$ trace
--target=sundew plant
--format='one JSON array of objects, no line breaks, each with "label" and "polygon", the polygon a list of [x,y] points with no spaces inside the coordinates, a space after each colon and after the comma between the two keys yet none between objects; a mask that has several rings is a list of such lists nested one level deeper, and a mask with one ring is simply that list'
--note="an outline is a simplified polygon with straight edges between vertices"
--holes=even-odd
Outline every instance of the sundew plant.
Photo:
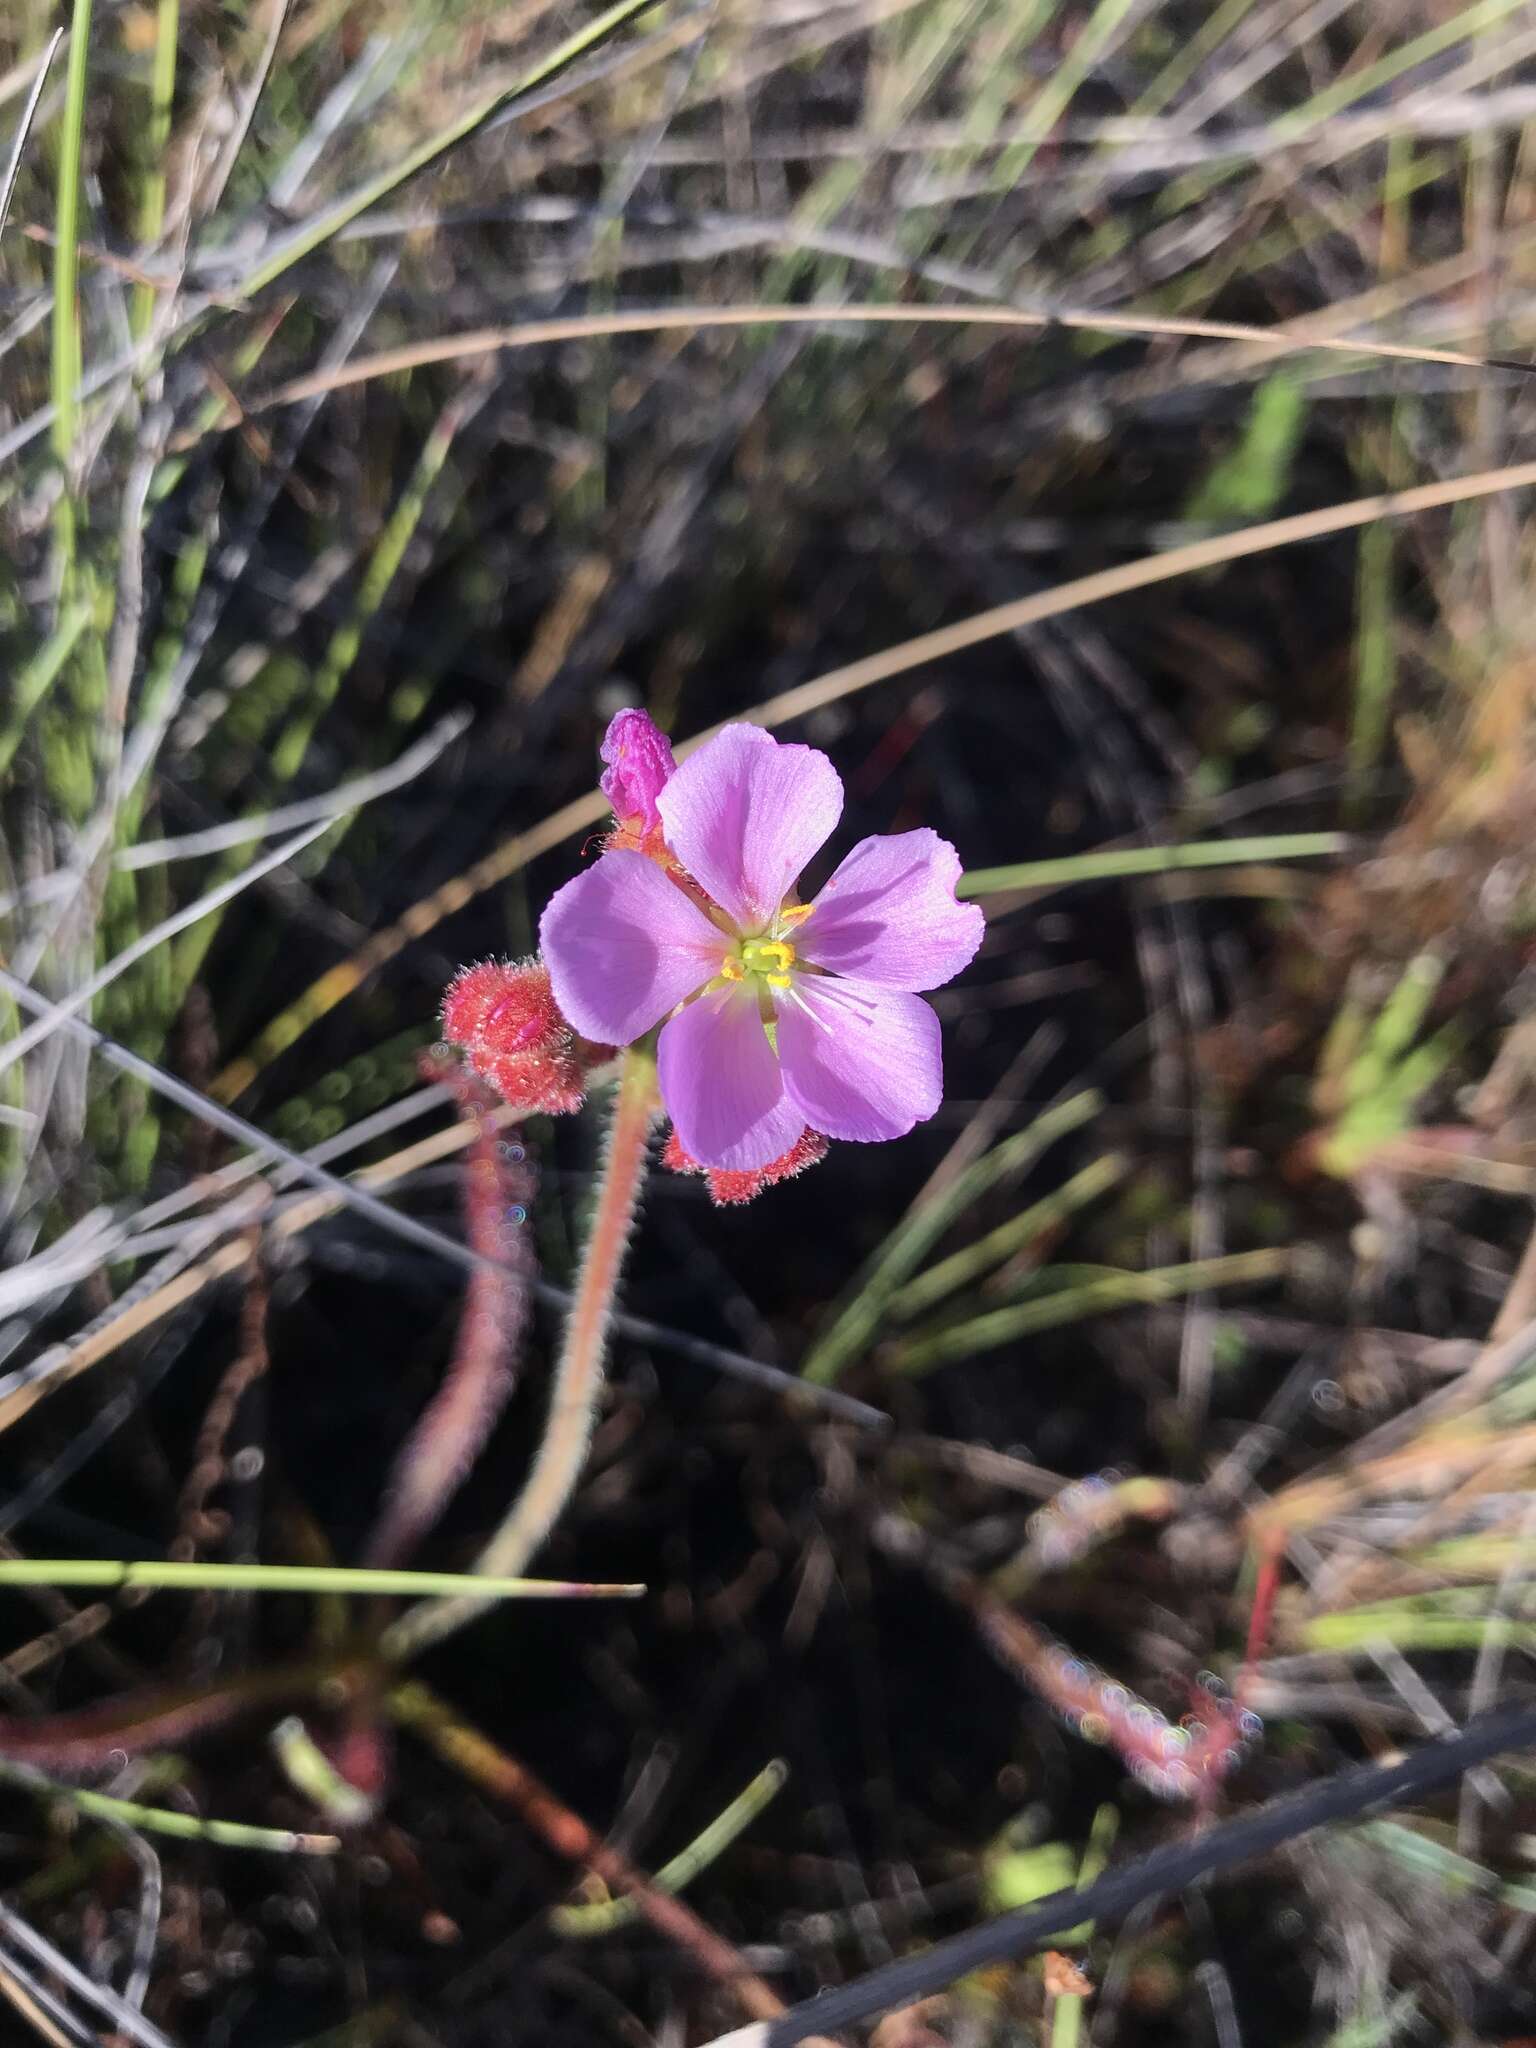
[{"label": "sundew plant", "polygon": [[1536,37],[1529,0],[527,0],[262,0],[209,11],[171,0],[27,0],[0,19],[0,1692],[0,2041],[144,2048],[599,2048],[599,2044],[1323,2048],[1532,2040],[1536,1272],[1536,660],[1532,654]]}]

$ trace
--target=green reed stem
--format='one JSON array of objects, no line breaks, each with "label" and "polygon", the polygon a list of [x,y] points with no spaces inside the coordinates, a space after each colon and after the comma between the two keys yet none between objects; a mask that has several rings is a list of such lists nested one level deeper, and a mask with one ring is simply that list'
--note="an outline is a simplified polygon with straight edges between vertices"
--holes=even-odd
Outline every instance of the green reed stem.
[{"label": "green reed stem", "polygon": [[[781,1759],[772,1760],[693,1841],[651,1876],[650,1883],[655,1889],[672,1895],[680,1891],[711,1865],[771,1802],[788,1780],[788,1768]],[[551,1930],[568,1937],[587,1938],[610,1933],[641,1918],[641,1908],[633,1895],[623,1894],[606,1900],[557,1906],[549,1912]]]},{"label": "green reed stem", "polygon": [[175,1809],[167,1809],[112,1797],[86,1788],[57,1782],[27,1765],[0,1760],[0,1779],[23,1785],[45,1799],[57,1800],[88,1817],[144,1831],[223,1846],[282,1854],[332,1855],[339,1851],[343,1843],[335,1834],[301,1832],[207,1818]]},{"label": "green reed stem", "polygon": [[1124,1307],[1169,1302],[1195,1291],[1227,1285],[1255,1285],[1284,1276],[1291,1256],[1281,1248],[1243,1252],[1141,1272],[1112,1272],[1046,1297],[996,1310],[932,1334],[920,1334],[891,1346],[888,1362],[892,1370],[912,1377],[1048,1329]]},{"label": "green reed stem", "polygon": [[79,252],[78,247],[88,54],[94,0],[73,0],[56,200],[51,351],[52,447],[63,477],[57,515],[62,590],[70,594],[76,541],[76,519],[71,470],[78,423],[78,391],[84,374],[78,299]]},{"label": "green reed stem", "polygon": [[585,1595],[637,1597],[645,1588],[631,1584],[594,1585],[529,1579],[494,1571],[492,1575],[310,1566],[146,1561],[29,1559],[0,1561],[0,1585],[80,1586],[118,1588],[228,1590],[267,1592],[335,1593],[347,1595],[451,1595],[474,1589],[478,1600],[579,1597]]},{"label": "green reed stem", "polygon": [[77,601],[65,609],[51,634],[10,678],[11,703],[0,729],[0,776],[7,770],[25,734],[27,724],[64,670],[91,616],[90,605]]},{"label": "green reed stem", "polygon": [[1070,1216],[1123,1179],[1130,1165],[1124,1157],[1112,1154],[1091,1163],[1040,1200],[1032,1204],[969,1245],[917,1275],[891,1297],[887,1311],[896,1321],[909,1319],[1015,1256],[1048,1232],[1058,1229]]},{"label": "green reed stem", "polygon": [[469,405],[466,397],[457,397],[445,407],[423,446],[403,493],[374,544],[349,615],[333,634],[301,706],[271,748],[272,773],[279,784],[290,782],[300,770],[318,722],[337,694],[355,662],[367,630],[386,599]]},{"label": "green reed stem", "polygon": [[[163,231],[167,190],[167,159],[172,127],[180,14],[179,0],[158,0],[155,47],[150,85],[150,102],[145,164],[138,209],[137,232],[141,250],[148,252],[157,244]],[[147,331],[154,312],[157,294],[152,284],[138,284],[133,291],[130,322],[133,339],[141,339]]]},{"label": "green reed stem", "polygon": [[957,885],[956,894],[964,898],[1101,880],[1163,874],[1175,871],[1317,857],[1342,853],[1349,848],[1349,836],[1338,832],[1314,832],[1147,847],[1116,849],[967,872]]},{"label": "green reed stem", "polygon": [[802,1366],[802,1377],[817,1385],[833,1385],[847,1367],[870,1347],[897,1290],[906,1283],[951,1224],[987,1189],[1021,1172],[1061,1137],[1091,1120],[1103,1108],[1103,1097],[1089,1089],[1042,1112],[1024,1131],[1016,1132],[970,1164],[942,1191],[920,1199],[902,1218],[863,1267],[834,1310],[825,1330],[818,1334]]}]

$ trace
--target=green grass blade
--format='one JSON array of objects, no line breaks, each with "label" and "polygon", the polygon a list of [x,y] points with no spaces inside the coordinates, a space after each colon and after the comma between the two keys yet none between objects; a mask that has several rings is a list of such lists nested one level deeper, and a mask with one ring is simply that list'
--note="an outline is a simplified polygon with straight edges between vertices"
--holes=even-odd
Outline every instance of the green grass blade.
[{"label": "green grass blade", "polygon": [[[670,1894],[678,1893],[710,1866],[772,1801],[788,1780],[788,1768],[776,1758],[687,1846],[649,1878],[652,1888]],[[570,1937],[587,1938],[615,1931],[639,1918],[640,1908],[632,1894],[603,1901],[553,1907],[548,1918],[553,1931]]]},{"label": "green grass blade", "polygon": [[[1137,0],[1100,0],[1085,23],[1076,29],[1063,58],[1051,66],[1039,90],[1024,108],[1024,119],[1039,136],[1049,136],[1077,93],[1111,45],[1134,8]],[[1001,151],[996,172],[998,180],[1012,186],[1023,177],[1042,144],[1036,139]]]},{"label": "green grass blade", "polygon": [[914,1377],[1038,1332],[1123,1307],[1166,1303],[1192,1292],[1227,1285],[1252,1285],[1280,1277],[1288,1268],[1290,1253],[1275,1247],[1191,1262],[1143,1272],[1110,1273],[1082,1285],[986,1314],[927,1336],[921,1334],[891,1347],[892,1369]]},{"label": "green grass blade", "polygon": [[967,1167],[944,1191],[909,1210],[862,1269],[824,1333],[813,1344],[802,1368],[802,1377],[816,1384],[831,1385],[872,1339],[897,1288],[906,1281],[947,1228],[984,1190],[1022,1169],[1060,1137],[1088,1122],[1103,1108],[1103,1097],[1090,1089],[1042,1113],[1029,1127],[1004,1141]]},{"label": "green grass blade", "polygon": [[948,1258],[925,1270],[890,1298],[889,1313],[895,1319],[907,1319],[926,1310],[952,1292],[999,1265],[1122,1179],[1130,1163],[1119,1155],[1109,1155],[1090,1164],[1053,1191]]},{"label": "green grass blade", "polygon": [[303,708],[293,717],[277,741],[271,757],[273,771],[280,784],[291,780],[300,768],[319,719],[336,696],[357,657],[366,629],[384,602],[466,413],[462,400],[447,405],[423,445],[408,482],[372,550],[349,615],[333,635],[307,693]]},{"label": "green grass blade", "polygon": [[637,1584],[592,1584],[440,1572],[308,1566],[119,1560],[0,1560],[0,1585],[86,1586],[120,1589],[201,1590],[402,1596],[474,1594],[476,1598],[638,1597],[645,1589]]},{"label": "green grass blade", "polygon": [[1283,860],[1315,858],[1346,852],[1351,844],[1347,835],[1337,832],[1314,832],[1167,846],[1117,849],[967,872],[957,885],[957,895],[967,899],[1027,889],[1054,888],[1080,883]]},{"label": "green grass blade", "polygon": [[1367,1654],[1373,1645],[1385,1641],[1400,1651],[1482,1651],[1491,1643],[1502,1648],[1529,1651],[1536,1646],[1536,1623],[1483,1613],[1434,1612],[1385,1603],[1379,1606],[1313,1616],[1297,1631],[1297,1640],[1304,1649],[1346,1654]]},{"label": "green grass blade", "polygon": [[[167,166],[174,103],[180,11],[179,0],[157,0],[156,39],[150,85],[150,103],[144,167],[139,198],[137,232],[141,249],[150,250],[157,244],[163,231],[167,190]],[[131,303],[130,328],[134,340],[140,340],[148,330],[158,295],[151,284],[136,285]]]},{"label": "green grass blade", "polygon": [[203,1817],[176,1809],[166,1809],[110,1796],[86,1788],[59,1783],[30,1767],[0,1760],[0,1778],[26,1787],[44,1798],[56,1800],[87,1816],[140,1831],[223,1846],[281,1854],[333,1855],[343,1847],[340,1838],[332,1834],[305,1833]]},{"label": "green grass blade", "polygon": [[1385,747],[1397,674],[1394,580],[1398,544],[1390,521],[1382,521],[1365,528],[1360,537],[1356,574],[1356,632],[1355,671],[1348,748],[1351,816],[1358,813],[1370,791],[1373,777]]},{"label": "green grass blade", "polygon": [[1306,423],[1308,404],[1305,380],[1284,369],[1261,381],[1251,401],[1248,420],[1235,446],[1213,465],[1188,499],[1183,516],[1187,521],[1203,523],[1235,523],[1273,516],[1290,487],[1293,464]]},{"label": "green grass blade", "polygon": [[253,296],[434,160],[474,133],[484,122],[548,80],[652,6],[658,0],[621,0],[565,39],[520,80],[461,115],[313,219],[265,261],[231,287],[230,297],[239,300]]},{"label": "green grass blade", "polygon": [[54,454],[65,474],[64,504],[69,506],[69,467],[74,448],[78,416],[78,393],[83,371],[78,301],[79,229],[88,62],[93,0],[73,0],[55,211],[54,294],[52,321],[51,394],[54,410],[51,434]]},{"label": "green grass blade", "polygon": [[1514,15],[1524,12],[1529,0],[1480,0],[1480,4],[1454,13],[1396,49],[1360,68],[1346,67],[1342,75],[1302,105],[1282,116],[1273,124],[1276,135],[1293,134],[1312,129],[1336,113],[1373,95],[1409,72]]},{"label": "green grass blade", "polygon": [[6,772],[23,737],[29,719],[63,671],[92,615],[90,605],[78,600],[67,607],[47,640],[35,651],[12,680],[12,702],[6,724],[0,731],[0,776]]},{"label": "green grass blade", "polygon": [[373,1816],[374,1804],[372,1798],[344,1777],[321,1748],[298,1715],[288,1715],[270,1731],[269,1742],[276,1760],[291,1784],[335,1825],[360,1825]]}]

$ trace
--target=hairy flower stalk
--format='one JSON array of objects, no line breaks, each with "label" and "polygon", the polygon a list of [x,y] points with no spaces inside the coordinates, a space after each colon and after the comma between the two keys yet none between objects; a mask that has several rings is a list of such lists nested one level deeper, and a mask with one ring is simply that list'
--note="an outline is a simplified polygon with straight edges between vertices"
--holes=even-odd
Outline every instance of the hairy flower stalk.
[{"label": "hairy flower stalk", "polygon": [[362,1554],[363,1565],[377,1568],[398,1565],[433,1527],[482,1448],[515,1385],[517,1357],[527,1320],[533,1270],[525,1225],[532,1178],[523,1144],[503,1137],[488,1116],[496,1097],[463,1070],[445,1072],[446,1059],[427,1057],[421,1063],[425,1079],[447,1082],[474,1134],[465,1162],[464,1205],[468,1242],[487,1260],[470,1274],[451,1361],[440,1387],[402,1447],[386,1488],[383,1509]]},{"label": "hairy flower stalk", "polygon": [[[593,866],[557,891],[540,918],[541,959],[467,967],[446,992],[442,1027],[477,1075],[517,1108],[557,1113],[578,1107],[588,1075],[624,1047],[597,1201],[554,1382],[548,1421],[525,1486],[474,1569],[483,1575],[516,1576],[538,1549],[574,1491],[585,1461],[602,1380],[606,1337],[644,1173],[651,1130],[663,1107],[673,1126],[663,1157],[674,1170],[704,1175],[716,1204],[742,1203],[821,1160],[831,1139],[869,1144],[901,1137],[937,1112],[943,1089],[939,1018],[923,997],[966,967],[983,938],[982,911],[957,899],[958,852],[928,827],[858,842],[808,902],[799,881],[841,820],[844,788],[828,756],[746,724],[726,725],[679,766],[665,737],[644,712],[626,709],[611,722],[601,750],[614,826]],[[407,1656],[479,1613],[488,1603],[471,1596],[423,1605],[398,1619],[382,1638],[386,1655]]]},{"label": "hairy flower stalk", "polygon": [[[602,1384],[608,1327],[637,1210],[658,1103],[654,1060],[647,1051],[632,1047],[621,1063],[594,1209],[557,1365],[545,1429],[524,1487],[473,1568],[484,1576],[514,1576],[540,1547],[574,1491],[584,1466]],[[413,1654],[485,1611],[491,1602],[469,1596],[418,1605],[393,1624],[381,1641],[385,1654],[399,1659]]]}]

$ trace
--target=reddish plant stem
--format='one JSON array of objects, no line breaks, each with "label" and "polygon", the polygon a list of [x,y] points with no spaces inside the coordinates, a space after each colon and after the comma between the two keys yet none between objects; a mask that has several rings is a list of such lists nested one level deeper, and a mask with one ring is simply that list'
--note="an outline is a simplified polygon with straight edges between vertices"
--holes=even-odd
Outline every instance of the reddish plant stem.
[{"label": "reddish plant stem", "polygon": [[329,1661],[257,1670],[220,1685],[118,1695],[87,1708],[33,1717],[0,1716],[0,1754],[47,1769],[66,1772],[106,1768],[116,1754],[138,1755],[151,1750],[180,1746],[196,1736],[225,1725],[242,1713],[311,1697],[323,1686],[351,1687],[362,1681],[361,1667],[343,1657]]},{"label": "reddish plant stem", "polygon": [[[474,1567],[486,1575],[517,1576],[539,1548],[576,1488],[584,1465],[602,1384],[608,1330],[645,1173],[650,1134],[658,1109],[654,1060],[649,1053],[633,1047],[623,1056],[593,1214],[555,1373],[547,1424],[526,1483]],[[480,1614],[489,1603],[470,1595],[418,1605],[394,1623],[381,1640],[386,1655],[396,1659],[411,1655]]]},{"label": "reddish plant stem", "polygon": [[1240,1700],[1267,1645],[1280,1583],[1281,1568],[1285,1550],[1285,1538],[1281,1535],[1268,1538],[1261,1545],[1241,1676],[1237,1689]]},{"label": "reddish plant stem", "polygon": [[527,1825],[558,1854],[594,1872],[612,1891],[633,1896],[640,1911],[656,1930],[691,1956],[707,1977],[730,1987],[750,2019],[771,2021],[787,2009],[770,1987],[750,1970],[738,1952],[676,1896],[662,1891],[564,1803],[526,1766],[501,1750],[480,1731],[463,1722],[428,1689],[415,1682],[395,1688],[389,1703],[396,1720],[424,1737],[433,1749],[474,1783],[516,1809]]},{"label": "reddish plant stem", "polygon": [[267,1275],[262,1260],[262,1231],[256,1226],[246,1234],[252,1254],[242,1303],[239,1353],[224,1376],[207,1411],[196,1441],[191,1470],[183,1485],[179,1502],[180,1533],[169,1553],[174,1560],[193,1561],[199,1547],[219,1541],[228,1531],[229,1516],[209,1512],[208,1500],[228,1475],[227,1441],[243,1399],[269,1369],[266,1323],[269,1301]]},{"label": "reddish plant stem", "polygon": [[502,1135],[490,1119],[497,1099],[464,1071],[438,1060],[423,1060],[425,1077],[449,1084],[475,1134],[465,1158],[463,1202],[468,1240],[474,1250],[496,1264],[479,1266],[470,1273],[453,1353],[444,1380],[402,1447],[386,1488],[385,1504],[363,1553],[364,1565],[382,1568],[400,1564],[431,1530],[477,1456],[514,1386],[516,1358],[527,1321],[532,1265],[525,1222],[531,1180],[521,1144]]},{"label": "reddish plant stem", "polygon": [[972,1616],[981,1638],[1000,1663],[1021,1679],[1084,1740],[1110,1745],[1141,1784],[1161,1798],[1205,1800],[1223,1775],[1240,1760],[1260,1724],[1237,1703],[1205,1692],[1195,1698],[1185,1722],[1175,1726],[1161,1711],[1068,1650],[1022,1616],[975,1576],[935,1555],[915,1527],[888,1516],[873,1525],[874,1540],[889,1554],[918,1564],[953,1601]]}]

